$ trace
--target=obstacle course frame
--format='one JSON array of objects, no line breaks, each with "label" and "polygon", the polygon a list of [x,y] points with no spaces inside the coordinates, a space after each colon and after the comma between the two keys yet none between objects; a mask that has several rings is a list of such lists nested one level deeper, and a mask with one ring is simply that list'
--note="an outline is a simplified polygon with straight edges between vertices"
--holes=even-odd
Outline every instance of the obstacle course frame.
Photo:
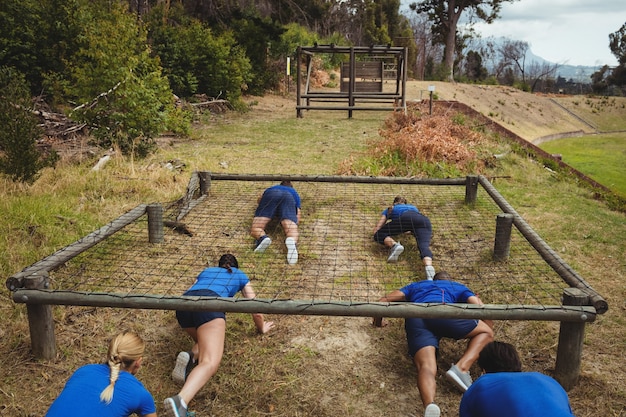
[{"label": "obstacle course frame", "polygon": [[[30,266],[7,280],[6,285],[12,291],[14,302],[27,304],[33,352],[38,356],[51,358],[55,355],[54,325],[51,312],[51,305],[71,305],[169,310],[182,309],[253,313],[307,315],[466,318],[505,320],[561,321],[556,369],[556,377],[566,388],[574,385],[579,373],[585,323],[594,321],[597,315],[607,311],[608,304],[587,282],[568,266],[530,227],[504,199],[487,179],[483,176],[452,179],[418,179],[412,178],[214,174],[205,171],[192,174],[186,195],[165,207],[161,204],[141,205],[89,235]],[[108,291],[96,281],[82,287],[65,284],[56,276],[82,254],[120,234],[133,225],[140,230],[144,244],[132,243],[138,259],[142,250],[161,252],[165,251],[164,240],[171,239],[171,227],[192,216],[213,200],[217,211],[223,207],[219,199],[232,193],[233,184],[241,185],[241,191],[233,192],[240,197],[247,189],[262,190],[268,182],[290,179],[296,187],[306,191],[307,186],[316,187],[310,191],[309,207],[314,206],[313,198],[328,199],[330,204],[351,205],[351,211],[364,202],[350,199],[350,187],[365,187],[366,194],[383,187],[391,187],[387,194],[396,192],[399,187],[405,190],[428,188],[427,195],[439,190],[454,190],[454,197],[444,197],[445,204],[460,207],[475,218],[482,203],[501,209],[489,222],[496,222],[491,242],[482,242],[482,247],[492,246],[493,265],[507,265],[511,256],[511,233],[517,231],[565,285],[560,295],[561,303],[543,302],[539,305],[521,304],[452,305],[409,303],[380,303],[375,301],[384,291],[383,287],[374,288],[373,295],[342,296],[341,288],[330,296],[315,291],[307,298],[296,293],[291,296],[280,293],[285,284],[257,291],[258,299],[182,297],[180,288],[124,288],[111,276],[113,290]],[[311,269],[294,270],[283,263],[271,264],[272,270],[263,270],[261,259],[254,275],[255,288],[270,276],[285,273],[290,282],[297,276],[303,281],[310,280]],[[234,219],[237,225],[225,227],[218,225],[228,236],[235,229],[242,235],[247,233],[246,226],[238,219]],[[376,276],[384,267],[375,259],[375,265],[365,286],[375,287]],[[328,187],[341,187],[343,195],[324,195],[321,191]],[[344,276],[331,277],[332,284],[340,287],[348,271],[344,271]],[[220,223],[212,207],[206,217],[212,223]],[[312,257],[300,263],[321,264],[325,259]],[[380,273],[400,276],[406,272],[399,268]],[[200,266],[194,264],[185,275],[192,276],[199,271]],[[303,224],[303,248],[307,239],[311,239]],[[251,220],[252,212],[241,210],[243,218]],[[175,236],[176,242],[195,239],[185,236]],[[147,260],[157,262],[158,255],[150,254]],[[402,282],[416,274],[410,269]],[[474,229],[479,226],[463,224],[465,228]],[[331,273],[325,265],[322,275]],[[330,206],[329,217],[336,207]],[[355,218],[358,228],[361,218]],[[237,242],[240,236],[230,236]],[[221,194],[220,187],[228,191]],[[333,188],[328,194],[337,193]],[[175,277],[174,281],[185,281]]]}]

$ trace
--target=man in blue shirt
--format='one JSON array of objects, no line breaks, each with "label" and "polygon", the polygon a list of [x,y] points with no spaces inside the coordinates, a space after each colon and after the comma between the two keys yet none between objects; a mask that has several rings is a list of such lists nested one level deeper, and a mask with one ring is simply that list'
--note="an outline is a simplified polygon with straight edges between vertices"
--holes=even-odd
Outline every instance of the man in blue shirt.
[{"label": "man in blue shirt", "polygon": [[[413,360],[418,373],[417,382],[426,417],[440,417],[440,409],[435,403],[437,364],[436,360],[440,338],[445,337],[456,339],[469,339],[465,353],[445,374],[461,391],[465,392],[472,383],[469,371],[484,346],[493,340],[492,322],[472,319],[437,319],[405,318],[405,325],[409,354]],[[399,302],[406,301],[416,303],[442,304],[463,303],[482,305],[482,300],[464,285],[453,281],[447,272],[441,271],[434,275],[434,279],[414,282],[398,290],[393,291],[379,300],[383,302]],[[383,319],[375,316],[374,325],[378,327],[383,326]]]},{"label": "man in blue shirt", "polygon": [[555,417],[573,417],[567,393],[552,377],[536,372],[521,372],[521,361],[515,348],[507,343],[494,341],[485,346],[479,355],[478,364],[485,372],[469,388],[463,396],[460,406],[460,417],[542,417],[546,416]]},{"label": "man in blue shirt", "polygon": [[296,264],[298,259],[298,253],[296,245],[299,236],[298,225],[301,215],[301,200],[299,195],[293,187],[292,182],[284,179],[280,184],[267,188],[259,199],[258,206],[255,213],[250,230],[251,236],[255,238],[255,252],[260,253],[264,252],[272,242],[270,237],[266,234],[265,229],[268,223],[275,217],[280,221],[286,236],[285,243],[287,250],[287,262],[290,264]]}]

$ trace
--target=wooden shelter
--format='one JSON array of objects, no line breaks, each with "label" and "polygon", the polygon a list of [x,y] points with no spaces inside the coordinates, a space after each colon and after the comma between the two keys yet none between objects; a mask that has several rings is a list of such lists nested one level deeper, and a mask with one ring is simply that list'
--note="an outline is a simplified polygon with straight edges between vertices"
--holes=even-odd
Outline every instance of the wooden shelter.
[{"label": "wooden shelter", "polygon": [[[303,117],[303,110],[338,110],[347,111],[350,119],[354,110],[386,111],[391,110],[399,110],[406,111],[406,82],[407,48],[387,46],[353,47],[331,45],[299,46],[297,52],[297,102],[296,109],[298,118]],[[312,87],[313,64],[316,54],[341,54],[345,59],[340,68],[340,79],[336,87],[325,86],[321,88]]]}]

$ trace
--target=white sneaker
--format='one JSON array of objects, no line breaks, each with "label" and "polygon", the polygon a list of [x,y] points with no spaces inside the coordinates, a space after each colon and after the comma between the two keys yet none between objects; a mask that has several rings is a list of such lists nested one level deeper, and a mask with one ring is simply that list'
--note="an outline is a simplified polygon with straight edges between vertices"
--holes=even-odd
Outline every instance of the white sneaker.
[{"label": "white sneaker", "polygon": [[172,377],[175,382],[182,385],[185,381],[187,376],[187,372],[188,366],[191,361],[191,358],[188,352],[180,352],[177,357],[175,366],[172,372]]},{"label": "white sneaker", "polygon": [[390,251],[389,258],[388,256],[387,262],[392,263],[397,262],[398,259],[404,250],[404,247],[399,243],[395,243],[392,247]]},{"label": "white sneaker", "polygon": [[286,238],[285,242],[287,249],[287,260],[288,264],[292,265],[297,263],[298,259],[298,252],[296,247],[296,243],[294,238],[290,237]]},{"label": "white sneaker", "polygon": [[265,235],[260,238],[257,242],[254,252],[261,253],[263,253],[270,245],[272,241],[271,240],[267,235]]},{"label": "white sneaker", "polygon": [[425,408],[424,417],[440,417],[441,414],[440,409],[435,403],[431,403]]},{"label": "white sneaker", "polygon": [[425,275],[427,280],[433,280],[434,278],[435,272],[436,274],[434,267],[431,265],[427,265],[429,266],[425,266]]}]

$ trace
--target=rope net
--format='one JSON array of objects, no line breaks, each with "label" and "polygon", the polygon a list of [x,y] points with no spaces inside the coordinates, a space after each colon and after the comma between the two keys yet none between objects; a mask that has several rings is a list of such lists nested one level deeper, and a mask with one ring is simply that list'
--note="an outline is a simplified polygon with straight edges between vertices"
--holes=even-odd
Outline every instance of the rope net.
[{"label": "rope net", "polygon": [[396,238],[406,248],[396,264],[387,263],[388,249],[373,240],[373,229],[383,210],[390,205],[396,195],[402,195],[430,218],[433,230],[431,248],[434,254],[433,265],[437,271],[445,270],[457,281],[466,284],[487,304],[522,305],[531,308],[553,308],[561,305],[561,296],[567,285],[513,226],[509,257],[504,261],[493,261],[496,218],[501,210],[480,186],[475,204],[465,205],[465,187],[456,185],[384,184],[300,181],[292,181],[302,200],[302,218],[299,226],[298,261],[294,266],[287,264],[283,230],[277,221],[271,221],[266,230],[273,242],[263,254],[254,253],[254,239],[248,234],[259,195],[277,181],[223,180],[212,179],[206,195],[180,219],[180,205],[172,203],[166,209],[164,218],[184,222],[189,234],[165,227],[163,243],[148,243],[148,217],[144,215],[101,242],[80,254],[50,273],[50,289],[62,292],[113,293],[119,296],[137,296],[178,297],[190,286],[204,267],[216,265],[221,254],[231,252],[237,257],[241,268],[250,278],[258,298],[272,300],[305,300],[310,303],[372,303],[388,292],[425,277],[423,265],[413,236],[406,234]]}]

